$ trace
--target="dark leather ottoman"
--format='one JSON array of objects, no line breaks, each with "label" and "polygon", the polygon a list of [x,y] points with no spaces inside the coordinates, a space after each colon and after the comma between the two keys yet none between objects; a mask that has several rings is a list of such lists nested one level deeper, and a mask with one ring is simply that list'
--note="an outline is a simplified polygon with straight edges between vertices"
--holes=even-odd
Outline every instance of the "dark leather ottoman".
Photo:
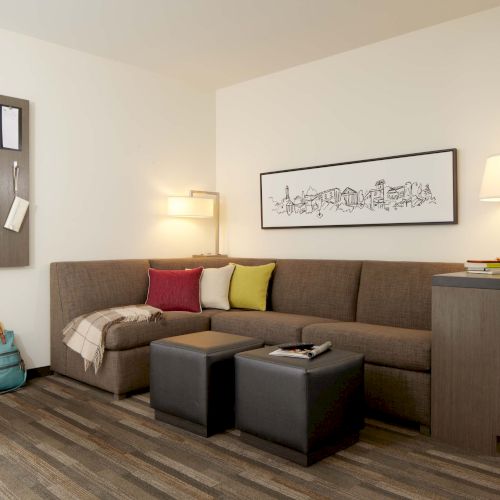
[{"label": "dark leather ottoman", "polygon": [[151,405],[155,410],[155,418],[183,428],[206,437],[230,427],[234,427],[234,354],[262,346],[263,342],[258,339],[214,331],[207,331],[166,338],[152,342],[150,352],[150,385]]},{"label": "dark leather ottoman", "polygon": [[241,430],[241,439],[250,444],[298,463],[307,466],[358,441],[359,431],[364,425],[363,366],[364,355],[338,350],[331,350],[311,360],[272,356],[268,355],[277,347],[265,347],[260,349],[238,354],[235,358],[236,380],[236,428]]}]

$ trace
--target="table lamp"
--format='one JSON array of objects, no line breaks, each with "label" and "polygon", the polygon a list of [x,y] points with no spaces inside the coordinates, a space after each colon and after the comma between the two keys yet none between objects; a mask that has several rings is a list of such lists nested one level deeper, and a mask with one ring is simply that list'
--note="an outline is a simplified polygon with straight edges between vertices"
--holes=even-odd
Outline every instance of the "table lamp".
[{"label": "table lamp", "polygon": [[486,162],[480,194],[480,201],[500,202],[500,155],[489,156]]},{"label": "table lamp", "polygon": [[500,155],[496,155],[488,158],[486,162],[480,194],[480,201],[487,201],[500,202]]}]

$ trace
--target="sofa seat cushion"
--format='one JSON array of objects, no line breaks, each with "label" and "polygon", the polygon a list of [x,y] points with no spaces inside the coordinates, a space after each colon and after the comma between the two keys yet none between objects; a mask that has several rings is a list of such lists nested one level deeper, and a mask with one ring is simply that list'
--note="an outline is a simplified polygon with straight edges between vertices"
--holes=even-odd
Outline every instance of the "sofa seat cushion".
[{"label": "sofa seat cushion", "polygon": [[271,311],[228,311],[212,316],[212,330],[214,330],[246,336],[260,338],[267,344],[276,344],[290,342],[300,341],[302,329],[307,325],[315,323],[326,322],[331,322],[335,320],[311,316],[290,314]]},{"label": "sofa seat cushion", "polygon": [[210,329],[210,311],[200,313],[180,312],[167,312],[163,313],[163,319],[157,322],[144,322],[136,323],[132,322],[117,324],[112,326],[107,333],[105,341],[105,349],[116,351],[124,350],[149,345],[151,341],[163,338],[186,333],[191,333]]},{"label": "sofa seat cushion", "polygon": [[415,371],[429,371],[431,367],[431,332],[427,330],[417,330],[354,322],[339,322],[330,324],[314,324],[305,327],[302,334],[302,341],[307,342],[321,343],[330,340],[334,347],[364,354],[366,363]]}]

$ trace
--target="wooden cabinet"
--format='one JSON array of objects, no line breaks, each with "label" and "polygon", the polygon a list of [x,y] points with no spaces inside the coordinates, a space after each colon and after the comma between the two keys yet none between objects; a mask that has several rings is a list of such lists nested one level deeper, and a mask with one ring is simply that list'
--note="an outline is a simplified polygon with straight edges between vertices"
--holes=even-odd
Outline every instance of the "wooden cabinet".
[{"label": "wooden cabinet", "polygon": [[500,275],[474,275],[463,272],[433,276],[432,294],[432,380],[431,431],[434,438],[484,454],[496,456],[500,433]]}]

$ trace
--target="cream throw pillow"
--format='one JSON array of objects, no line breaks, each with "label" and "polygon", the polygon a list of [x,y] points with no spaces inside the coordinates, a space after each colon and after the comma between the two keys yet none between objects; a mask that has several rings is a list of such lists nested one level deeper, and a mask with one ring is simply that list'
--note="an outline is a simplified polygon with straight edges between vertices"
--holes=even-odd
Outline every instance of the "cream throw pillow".
[{"label": "cream throw pillow", "polygon": [[201,302],[203,308],[211,308],[227,310],[230,310],[229,297],[229,290],[231,279],[235,267],[232,263],[220,268],[204,268],[201,279]]}]

